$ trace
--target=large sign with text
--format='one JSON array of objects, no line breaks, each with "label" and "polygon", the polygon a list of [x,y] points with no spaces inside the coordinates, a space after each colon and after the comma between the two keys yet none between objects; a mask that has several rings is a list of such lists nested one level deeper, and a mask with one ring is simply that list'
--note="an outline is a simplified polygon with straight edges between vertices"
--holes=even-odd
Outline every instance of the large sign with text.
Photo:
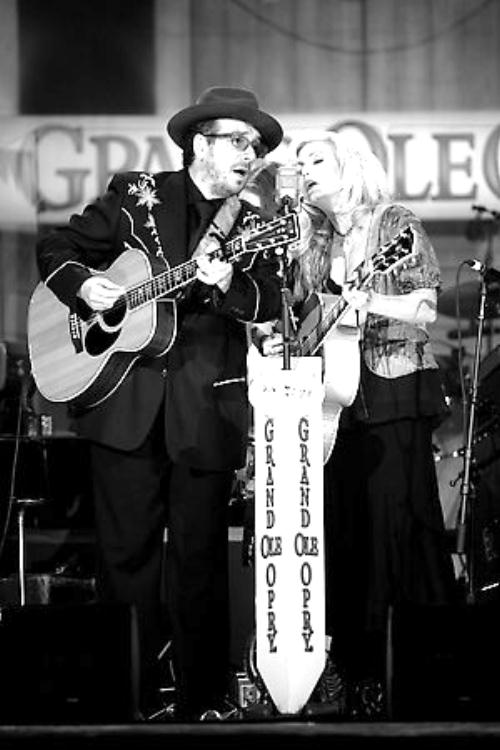
[{"label": "large sign with text", "polygon": [[[346,131],[375,150],[387,168],[394,195],[424,219],[456,220],[469,218],[471,205],[479,203],[498,210],[500,202],[500,112],[416,112],[412,113],[371,113],[336,115],[329,113],[298,113],[277,115],[285,127],[284,143],[269,157],[279,162],[287,162],[293,159],[296,145],[306,137],[332,130]],[[52,223],[63,221],[103,191],[113,172],[129,170],[150,171],[176,169],[182,164],[180,151],[166,134],[164,121],[156,117],[52,117],[28,117],[0,118],[0,225]]]},{"label": "large sign with text", "polygon": [[298,713],[306,703],[323,671],[325,662],[325,599],[323,509],[323,465],[322,404],[324,392],[321,380],[321,357],[292,358],[291,370],[283,370],[280,358],[263,358],[250,386],[250,398],[254,407],[255,439],[255,565],[257,668],[277,708],[283,713]]}]

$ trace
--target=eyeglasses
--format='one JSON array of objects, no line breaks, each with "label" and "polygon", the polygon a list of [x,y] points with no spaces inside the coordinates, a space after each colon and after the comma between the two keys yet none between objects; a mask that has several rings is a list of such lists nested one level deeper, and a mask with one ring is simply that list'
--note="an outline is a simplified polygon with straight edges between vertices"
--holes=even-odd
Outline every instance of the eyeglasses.
[{"label": "eyeglasses", "polygon": [[237,132],[233,132],[231,133],[201,133],[207,138],[225,138],[229,139],[233,147],[238,151],[243,152],[250,146],[252,147],[255,153],[256,157],[261,158],[267,154],[267,147],[258,139],[252,140],[245,134]]}]

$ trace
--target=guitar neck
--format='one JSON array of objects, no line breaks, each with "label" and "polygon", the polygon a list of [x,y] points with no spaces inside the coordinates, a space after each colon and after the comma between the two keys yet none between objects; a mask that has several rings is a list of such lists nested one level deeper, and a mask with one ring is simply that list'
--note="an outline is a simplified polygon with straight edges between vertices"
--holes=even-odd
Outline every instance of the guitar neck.
[{"label": "guitar neck", "polygon": [[[185,286],[196,278],[197,264],[195,258],[169,269],[141,283],[129,288],[126,293],[127,306],[132,309],[160,298],[167,294]],[[228,242],[222,247],[217,248],[211,253],[213,257],[223,257],[231,262],[237,259],[245,250],[245,243],[242,237],[237,237]]]}]

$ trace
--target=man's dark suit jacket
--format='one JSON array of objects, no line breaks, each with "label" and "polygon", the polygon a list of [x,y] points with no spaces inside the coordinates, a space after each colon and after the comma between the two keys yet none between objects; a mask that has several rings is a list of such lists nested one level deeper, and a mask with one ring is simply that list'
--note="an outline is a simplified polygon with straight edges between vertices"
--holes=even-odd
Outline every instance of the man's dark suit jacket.
[{"label": "man's dark suit jacket", "polygon": [[[178,304],[178,330],[175,342],[167,354],[157,358],[141,357],[115,391],[100,404],[76,416],[79,433],[85,438],[123,450],[132,450],[139,447],[149,432],[160,408],[164,408],[166,443],[170,459],[199,469],[222,470],[238,468],[245,464],[248,429],[248,410],[246,380],[246,341],[245,321],[264,321],[280,315],[280,283],[275,262],[259,256],[246,272],[236,264],[231,285],[225,296],[196,282],[186,302]],[[130,172],[114,176],[105,195],[85,208],[82,214],[72,216],[67,226],[54,230],[38,241],[37,252],[41,277],[61,301],[74,309],[80,285],[92,274],[87,268],[106,269],[125,249],[125,241],[135,247],[139,244],[131,236],[131,224],[126,212],[133,218],[135,235],[139,235],[156,265],[157,243],[146,225],[147,211],[129,187],[137,182],[141,173]],[[160,201],[151,208],[167,263],[172,267],[188,260],[186,172],[155,173],[156,196]],[[233,231],[240,225],[245,214],[255,213],[255,208],[243,203]],[[202,285],[208,302],[199,294]],[[166,268],[163,261],[158,270]]]}]

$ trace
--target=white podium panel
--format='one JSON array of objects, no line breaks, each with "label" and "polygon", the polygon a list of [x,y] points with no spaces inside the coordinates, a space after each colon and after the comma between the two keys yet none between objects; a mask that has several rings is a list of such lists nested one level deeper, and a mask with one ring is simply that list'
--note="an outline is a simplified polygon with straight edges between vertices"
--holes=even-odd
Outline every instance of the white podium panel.
[{"label": "white podium panel", "polygon": [[297,713],[304,706],[323,671],[325,659],[324,549],[323,544],[323,444],[322,413],[323,388],[320,357],[292,358],[291,370],[283,370],[281,359],[275,358],[262,359],[250,386],[250,398],[254,407],[255,445],[255,556],[257,667],[276,706],[281,713]]}]

